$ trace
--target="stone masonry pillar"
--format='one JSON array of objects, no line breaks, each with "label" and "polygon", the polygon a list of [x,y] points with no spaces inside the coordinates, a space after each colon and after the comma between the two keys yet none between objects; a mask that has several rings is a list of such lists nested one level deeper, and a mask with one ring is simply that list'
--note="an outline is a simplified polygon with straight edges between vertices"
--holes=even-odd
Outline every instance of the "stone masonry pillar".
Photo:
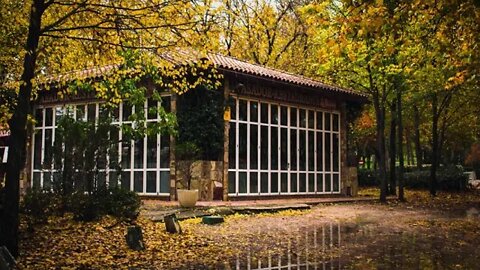
[{"label": "stone masonry pillar", "polygon": [[[170,151],[169,155],[170,163],[170,200],[173,201],[176,199],[176,165],[175,150],[175,146],[176,142],[175,137],[171,135],[170,138]],[[176,104],[177,102],[177,96],[174,92],[171,97],[171,112],[176,114],[177,110]]]},{"label": "stone masonry pillar", "polygon": [[[229,157],[229,132],[230,126],[229,119],[224,119],[224,144],[223,167],[223,201],[227,201],[228,199],[228,179]],[[225,104],[228,104],[229,97],[230,93],[229,82],[227,78],[225,78],[224,83],[224,100]]]}]

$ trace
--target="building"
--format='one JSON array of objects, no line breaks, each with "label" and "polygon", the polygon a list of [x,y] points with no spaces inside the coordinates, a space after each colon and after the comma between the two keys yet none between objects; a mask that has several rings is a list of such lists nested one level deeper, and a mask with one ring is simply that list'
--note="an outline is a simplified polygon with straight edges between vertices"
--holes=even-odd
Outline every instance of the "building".
[{"label": "building", "polygon": [[[348,195],[356,192],[355,180],[347,161],[347,122],[351,120],[348,112],[357,110],[366,100],[365,96],[352,91],[286,72],[248,63],[231,57],[210,53],[207,57],[223,75],[223,93],[225,98],[230,100],[231,105],[224,113],[224,147],[222,160],[200,163],[201,170],[199,178],[206,180],[203,199],[223,199],[213,195],[215,189],[222,189],[224,200],[230,199],[332,195]],[[178,176],[174,151],[175,139],[169,136],[156,135],[152,138],[146,138],[127,144],[118,143],[119,158],[122,165],[121,186],[135,191],[142,195],[175,200]],[[100,101],[88,96],[81,96],[67,103],[59,100],[53,90],[40,95],[35,106],[35,117],[37,121],[31,141],[27,181],[34,187],[48,187],[57,173],[53,165],[43,166],[53,147],[57,119],[65,113],[65,104],[72,108],[72,114],[75,119],[94,122],[101,113]],[[115,117],[115,123],[128,125],[128,115],[134,109],[121,104]],[[80,71],[83,77],[100,77],[115,66]],[[175,112],[177,107],[177,96],[166,92],[163,98],[164,105]],[[106,165],[102,170],[106,184],[118,181],[113,169]],[[145,110],[152,106],[161,105],[148,99],[145,105]],[[189,58],[191,53],[179,52],[183,60]],[[151,117],[147,122],[156,122],[157,118]],[[123,137],[120,131],[117,138]]]}]

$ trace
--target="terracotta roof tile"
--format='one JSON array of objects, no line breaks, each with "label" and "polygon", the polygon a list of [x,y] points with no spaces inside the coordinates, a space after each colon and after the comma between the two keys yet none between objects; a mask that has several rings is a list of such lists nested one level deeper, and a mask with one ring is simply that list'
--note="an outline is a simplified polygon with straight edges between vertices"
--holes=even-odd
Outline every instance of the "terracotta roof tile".
[{"label": "terracotta roof tile", "polygon": [[[366,100],[367,96],[356,92],[352,90],[332,85],[326,84],[320,81],[280,70],[246,62],[230,56],[227,56],[216,53],[207,53],[206,58],[212,62],[217,68],[229,71],[243,73],[269,79],[276,80],[292,84],[325,91],[330,91],[358,98],[362,100]],[[45,77],[42,81],[46,83],[53,83],[57,81],[65,81],[72,80],[76,78],[96,78],[113,71],[119,65],[107,65],[109,66],[98,67],[71,72],[63,74]],[[160,56],[166,60],[174,64],[184,64],[198,61],[206,56],[195,50],[189,50],[179,49],[164,53]]]}]

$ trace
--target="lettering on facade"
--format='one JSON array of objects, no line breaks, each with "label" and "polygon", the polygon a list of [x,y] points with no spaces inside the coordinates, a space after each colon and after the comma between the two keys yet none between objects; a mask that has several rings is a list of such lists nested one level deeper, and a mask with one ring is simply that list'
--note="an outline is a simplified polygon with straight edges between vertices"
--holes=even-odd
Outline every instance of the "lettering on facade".
[{"label": "lettering on facade", "polygon": [[249,83],[244,87],[236,89],[237,94],[262,98],[283,102],[296,103],[318,107],[332,110],[337,109],[337,105],[335,100],[329,99],[313,94],[309,93],[299,90],[294,90],[287,88],[277,88],[262,86],[257,85],[259,84],[253,84]]}]

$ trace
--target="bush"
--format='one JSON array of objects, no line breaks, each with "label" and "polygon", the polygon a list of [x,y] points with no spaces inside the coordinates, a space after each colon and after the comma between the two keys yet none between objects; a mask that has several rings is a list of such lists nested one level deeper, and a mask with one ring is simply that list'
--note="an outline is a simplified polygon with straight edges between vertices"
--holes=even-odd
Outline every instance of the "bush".
[{"label": "bush", "polygon": [[[463,173],[463,168],[453,165],[438,169],[437,173],[437,190],[454,191],[460,191],[466,189],[467,177]],[[430,185],[430,169],[425,169],[420,171],[410,171],[404,173],[404,187],[415,189],[428,189]],[[380,182],[375,171],[372,170],[358,169],[358,178],[359,186],[378,186]],[[388,171],[386,176],[389,176]]]},{"label": "bush", "polygon": [[28,216],[27,222],[31,224],[42,224],[48,222],[48,217],[54,213],[56,207],[54,194],[50,191],[33,189],[28,189],[24,196],[20,206],[20,211]]},{"label": "bush", "polygon": [[379,184],[379,182],[375,171],[366,169],[359,168],[358,171],[358,182],[359,186],[364,187],[378,186]]},{"label": "bush", "polygon": [[90,221],[95,220],[105,215],[111,215],[119,219],[127,219],[132,220],[137,218],[139,214],[139,210],[141,205],[141,201],[139,197],[135,192],[119,188],[113,188],[111,189],[101,189],[91,194],[80,192],[74,193],[71,197],[69,204],[69,209],[73,214],[75,220]]},{"label": "bush", "polygon": [[140,210],[141,202],[140,198],[135,192],[124,189],[119,188],[115,188],[110,190],[108,198],[108,202],[105,204],[106,208],[106,212],[111,215],[120,219],[128,219],[132,220],[137,218],[139,214]]}]

